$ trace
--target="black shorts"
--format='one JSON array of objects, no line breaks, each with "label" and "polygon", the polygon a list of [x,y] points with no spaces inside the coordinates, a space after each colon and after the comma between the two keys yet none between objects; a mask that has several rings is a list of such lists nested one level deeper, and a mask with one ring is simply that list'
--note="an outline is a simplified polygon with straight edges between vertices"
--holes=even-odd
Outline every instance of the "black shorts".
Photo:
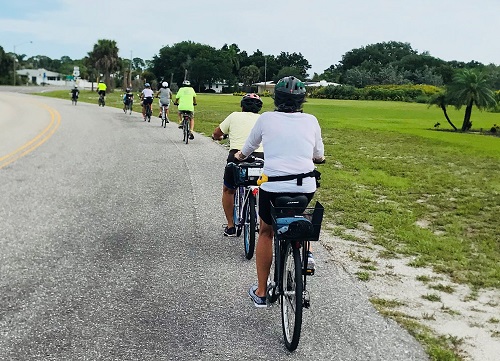
[{"label": "black shorts", "polygon": [[143,99],[143,105],[151,105],[153,102],[153,98],[151,97],[147,97]]},{"label": "black shorts", "polygon": [[[227,168],[225,168],[224,175],[224,184],[227,188],[232,189],[236,189],[236,185],[234,184],[234,180],[233,173]],[[241,162],[234,158],[234,154],[238,152],[238,149],[231,149],[229,152],[227,159],[227,163],[228,163],[232,162],[237,164]],[[251,154],[256,157],[264,159],[264,153],[262,152],[255,152]]]},{"label": "black shorts", "polygon": [[100,90],[99,89],[98,94],[101,95],[105,96],[106,95],[106,91],[104,90]]},{"label": "black shorts", "polygon": [[307,196],[309,203],[314,196],[314,192],[310,193],[274,193],[265,191],[261,189],[259,191],[259,215],[263,222],[269,225],[273,224],[272,223],[271,210],[271,202],[274,203],[276,198],[280,196],[294,196],[300,194]]}]

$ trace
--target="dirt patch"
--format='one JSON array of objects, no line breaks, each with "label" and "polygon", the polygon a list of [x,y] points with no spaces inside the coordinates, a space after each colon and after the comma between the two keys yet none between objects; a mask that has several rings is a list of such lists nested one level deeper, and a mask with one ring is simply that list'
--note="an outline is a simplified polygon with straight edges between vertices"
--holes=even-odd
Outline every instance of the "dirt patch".
[{"label": "dirt patch", "polygon": [[[370,243],[370,228],[365,225],[360,225],[360,229],[343,233],[356,235],[363,243],[350,241],[330,235],[327,231],[322,234],[322,242],[329,251],[335,262],[340,263],[346,271],[353,275],[363,273],[365,281],[360,281],[374,298],[397,301],[394,309],[414,318],[431,329],[435,334],[453,338],[458,341],[458,349],[464,360],[477,361],[498,361],[500,357],[500,290],[492,289],[473,291],[466,285],[453,283],[447,276],[433,272],[431,268],[417,268],[407,265],[414,259],[410,258],[383,258],[387,253],[384,248]],[[425,226],[425,221],[420,226]]]}]

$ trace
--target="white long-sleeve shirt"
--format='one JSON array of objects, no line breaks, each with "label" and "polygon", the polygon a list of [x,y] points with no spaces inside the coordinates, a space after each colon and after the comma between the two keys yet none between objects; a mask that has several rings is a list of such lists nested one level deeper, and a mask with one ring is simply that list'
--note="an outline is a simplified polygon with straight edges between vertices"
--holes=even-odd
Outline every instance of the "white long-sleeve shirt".
[{"label": "white long-sleeve shirt", "polygon": [[[292,175],[310,172],[314,170],[313,158],[318,159],[324,157],[324,147],[321,135],[321,130],[317,118],[311,114],[301,113],[265,112],[258,119],[246,141],[241,151],[244,155],[249,155],[262,143],[264,149],[265,159],[263,173],[268,176],[275,176]],[[316,191],[316,182],[314,177],[305,177],[302,186],[297,186],[297,180],[268,182],[262,183],[261,188],[266,191],[280,193],[285,192],[310,193]]]}]

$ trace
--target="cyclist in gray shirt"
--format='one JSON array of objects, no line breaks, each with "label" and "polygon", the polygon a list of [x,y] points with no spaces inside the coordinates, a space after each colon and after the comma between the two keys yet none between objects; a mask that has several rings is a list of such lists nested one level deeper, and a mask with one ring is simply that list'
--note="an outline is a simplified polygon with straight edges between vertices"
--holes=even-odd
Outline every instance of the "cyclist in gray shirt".
[{"label": "cyclist in gray shirt", "polygon": [[170,89],[168,87],[169,83],[165,81],[163,82],[162,83],[162,87],[157,91],[156,96],[159,100],[160,110],[159,114],[159,118],[161,118],[161,107],[164,106],[166,107],[166,117],[168,121],[169,107],[172,97],[172,93]]}]

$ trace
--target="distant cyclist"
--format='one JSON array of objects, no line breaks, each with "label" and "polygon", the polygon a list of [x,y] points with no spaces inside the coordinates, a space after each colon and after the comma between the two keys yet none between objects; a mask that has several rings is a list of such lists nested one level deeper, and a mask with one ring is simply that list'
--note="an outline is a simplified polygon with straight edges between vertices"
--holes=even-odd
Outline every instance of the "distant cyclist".
[{"label": "distant cyclist", "polygon": [[[246,94],[240,101],[241,111],[232,113],[226,117],[222,123],[213,131],[212,138],[216,140],[221,140],[224,135],[229,135],[230,150],[227,159],[227,163],[231,162],[238,163],[240,162],[234,158],[234,154],[238,152],[243,146],[249,134],[256,122],[259,116],[258,112],[261,110],[263,103],[258,94]],[[222,203],[227,222],[227,226],[224,231],[225,236],[233,237],[237,235],[233,215],[234,197],[236,186],[233,179],[232,173],[226,167],[224,177],[222,199]],[[251,154],[260,158],[264,157],[263,149],[261,145]]]},{"label": "distant cyclist", "polygon": [[98,94],[103,96],[103,98],[105,98],[107,87],[103,80],[101,79],[98,84],[97,89]]},{"label": "distant cyclist", "polygon": [[124,105],[123,110],[125,113],[127,109],[127,107],[129,104],[133,104],[133,98],[134,96],[131,90],[131,88],[126,88],[126,92],[123,97],[123,101]]},{"label": "distant cyclist", "polygon": [[167,124],[169,121],[168,117],[169,111],[169,107],[172,97],[172,93],[169,87],[167,86],[169,86],[168,82],[164,81],[161,85],[161,88],[157,91],[156,96],[159,100],[160,110],[159,114],[159,118],[161,118],[162,114],[162,109],[160,109],[164,106],[165,108],[166,116],[166,120]]},{"label": "distant cyclist", "polygon": [[[266,307],[266,294],[267,282],[273,257],[273,232],[271,212],[271,203],[280,195],[290,195],[302,194],[311,200],[316,190],[315,168],[314,163],[324,162],[324,147],[321,135],[321,131],[317,118],[313,115],[301,112],[306,92],[304,83],[295,77],[291,76],[282,78],[275,86],[274,101],[276,111],[263,113],[257,121],[241,150],[235,154],[235,158],[242,160],[256,149],[262,143],[265,151],[266,159],[263,172],[268,180],[261,184],[259,192],[259,207],[260,225],[256,253],[256,264],[258,283],[249,289],[249,294],[256,307]],[[312,253],[308,253],[307,269],[315,269],[315,264]]]},{"label": "distant cyclist", "polygon": [[177,92],[174,104],[178,105],[179,117],[179,122],[180,124],[179,128],[182,128],[182,116],[181,111],[188,111],[192,113],[190,124],[190,129],[191,131],[189,137],[190,139],[194,139],[194,135],[191,133],[194,129],[194,107],[197,103],[196,102],[196,94],[194,90],[190,85],[190,80],[184,80],[181,87]]},{"label": "distant cyclist", "polygon": [[[140,95],[140,97],[142,101],[142,113],[144,120],[145,122],[146,120],[146,107],[150,107],[152,111],[152,105],[153,101],[154,93],[149,83],[145,83],[145,89],[143,89]],[[148,122],[150,121],[149,119]]]},{"label": "distant cyclist", "polygon": [[77,85],[75,85],[73,89],[71,91],[72,96],[72,100],[76,101],[78,98],[79,94],[79,90]]}]

